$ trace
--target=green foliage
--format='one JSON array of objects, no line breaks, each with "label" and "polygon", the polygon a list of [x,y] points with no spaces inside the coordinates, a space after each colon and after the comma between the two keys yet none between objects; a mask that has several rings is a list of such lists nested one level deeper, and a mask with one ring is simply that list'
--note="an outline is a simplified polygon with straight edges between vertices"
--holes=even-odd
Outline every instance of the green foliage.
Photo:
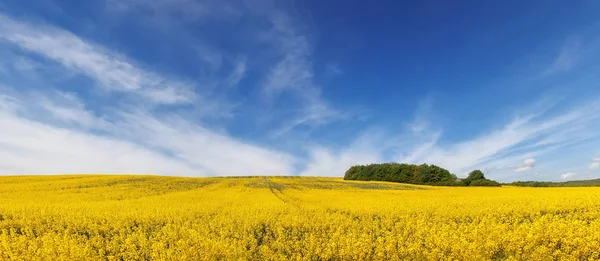
[{"label": "green foliage", "polygon": [[492,186],[497,187],[501,186],[501,184],[495,181],[487,179],[478,179],[470,182],[469,186]]},{"label": "green foliage", "polygon": [[485,179],[484,174],[479,170],[472,171],[467,178],[462,180],[458,179],[456,175],[452,174],[447,170],[438,166],[425,164],[418,165],[399,163],[385,163],[379,164],[361,165],[353,166],[346,171],[344,178],[346,180],[377,181],[384,181],[404,183],[415,184],[441,186],[500,186],[500,183],[491,180]]},{"label": "green foliage", "polygon": [[510,185],[524,187],[549,187],[552,185],[551,182],[547,182],[531,181],[519,181],[508,184]]},{"label": "green foliage", "polygon": [[395,182],[416,184],[439,185],[455,185],[456,177],[451,174],[448,170],[435,165],[428,165],[426,164],[418,165],[391,163],[386,163],[382,164],[372,164],[364,166],[352,166],[345,174],[344,179],[349,180],[357,180],[370,181],[370,180]]},{"label": "green foliage", "polygon": [[466,179],[462,180],[463,185],[468,186],[470,186],[472,182],[478,180],[482,180],[486,178],[481,170],[474,170],[472,171],[471,171]]},{"label": "green foliage", "polygon": [[600,186],[600,179],[594,179],[590,180],[580,180],[561,182],[551,182],[529,181],[518,181],[507,184],[508,185],[524,187],[593,187]]},{"label": "green foliage", "polygon": [[472,181],[476,180],[485,179],[485,177],[482,171],[480,170],[474,170],[470,172],[467,178],[468,179],[470,179]]}]

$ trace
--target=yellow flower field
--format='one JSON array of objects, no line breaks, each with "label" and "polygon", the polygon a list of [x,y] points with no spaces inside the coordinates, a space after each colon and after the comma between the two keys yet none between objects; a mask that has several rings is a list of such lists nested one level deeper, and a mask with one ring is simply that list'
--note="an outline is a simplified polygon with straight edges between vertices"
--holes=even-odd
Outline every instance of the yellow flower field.
[{"label": "yellow flower field", "polygon": [[428,187],[376,182],[351,182],[336,178],[285,178],[281,177],[225,178],[187,178],[140,176],[88,176],[0,177],[0,260],[453,260],[600,260],[600,188],[520,188]]}]

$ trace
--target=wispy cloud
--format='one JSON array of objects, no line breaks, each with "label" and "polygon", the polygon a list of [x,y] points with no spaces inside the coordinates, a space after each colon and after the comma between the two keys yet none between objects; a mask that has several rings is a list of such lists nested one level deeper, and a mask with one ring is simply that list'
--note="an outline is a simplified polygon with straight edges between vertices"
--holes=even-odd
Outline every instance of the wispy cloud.
[{"label": "wispy cloud", "polygon": [[294,161],[293,157],[285,153],[260,147],[234,138],[222,133],[212,131],[200,125],[194,124],[176,115],[168,114],[162,117],[156,117],[144,112],[138,112],[122,113],[123,122],[119,123],[126,132],[121,131],[123,136],[129,133],[136,133],[130,139],[137,139],[148,146],[164,151],[195,166],[206,169],[208,173],[228,176],[233,175],[293,175],[292,165]]},{"label": "wispy cloud", "polygon": [[[447,148],[439,147],[433,150],[425,160],[447,167],[459,174],[467,173],[470,168],[484,165],[491,166],[498,164],[506,165],[504,160],[513,156],[517,153],[533,156],[538,152],[549,148],[545,146],[530,146],[544,138],[569,128],[574,125],[579,125],[591,128],[598,125],[600,106],[597,105],[596,100],[580,106],[562,114],[554,115],[535,114],[517,118],[510,122],[500,129],[491,131],[487,134],[470,140],[454,144]],[[551,149],[558,149],[569,144],[558,144]],[[516,152],[513,151],[527,145],[527,150]],[[573,138],[577,137],[577,133],[571,133]]]},{"label": "wispy cloud", "polygon": [[234,63],[232,72],[229,75],[226,80],[227,83],[229,87],[237,86],[240,82],[246,75],[247,71],[247,58],[242,56],[237,59]]},{"label": "wispy cloud", "polygon": [[546,76],[551,75],[556,73],[567,72],[571,70],[576,64],[580,58],[582,50],[582,45],[579,39],[573,38],[566,42],[563,46],[558,55],[548,67],[542,74],[542,75]]},{"label": "wispy cloud", "polygon": [[0,111],[0,122],[4,127],[0,129],[0,167],[2,175],[29,174],[93,173],[159,173],[165,175],[194,175],[203,174],[202,170],[198,170],[155,152],[146,149],[130,142],[105,136],[100,136],[71,129],[61,128],[26,119],[4,111]]},{"label": "wispy cloud", "polygon": [[150,101],[161,104],[178,104],[191,102],[195,96],[192,86],[188,83],[163,77],[153,72],[142,69],[120,54],[105,49],[99,46],[81,39],[70,32],[45,24],[34,24],[14,19],[0,13],[0,37],[24,49],[51,59],[70,69],[74,70],[96,80],[107,90],[136,94]]},{"label": "wispy cloud", "polygon": [[600,157],[596,157],[592,160],[594,161],[589,165],[589,169],[591,170],[600,169]]},{"label": "wispy cloud", "polygon": [[533,158],[529,158],[525,160],[524,160],[522,164],[518,166],[513,170],[516,172],[523,172],[531,170],[535,166],[536,162],[537,161]]},{"label": "wispy cloud", "polygon": [[[293,175],[293,157],[285,153],[260,147],[208,129],[198,124],[192,123],[173,113],[168,113],[162,116],[155,116],[139,107],[124,107],[110,117],[110,121],[96,116],[85,108],[73,94],[58,93],[53,95],[35,94],[23,94],[22,99],[5,94],[1,95],[0,122],[3,127],[0,131],[0,163],[2,174],[63,173],[150,173],[170,175],[200,176],[205,175]],[[38,104],[58,121],[53,121],[40,117],[36,107],[26,106],[31,103]],[[80,124],[87,124],[85,129],[80,128]],[[64,122],[78,123],[73,125]]]},{"label": "wispy cloud", "polygon": [[[436,148],[436,144],[437,144],[442,134],[441,132],[434,132],[429,139],[415,145],[413,147],[411,150],[407,151],[405,155],[399,157],[399,162],[404,162],[414,164],[418,164],[422,163],[428,155],[432,149]],[[410,129],[414,132],[414,129]]]},{"label": "wispy cloud", "polygon": [[568,172],[560,175],[560,179],[564,180],[569,179],[573,177],[577,176],[577,174],[573,172]]},{"label": "wispy cloud", "polygon": [[384,158],[383,152],[379,146],[380,133],[368,131],[359,136],[348,148],[338,149],[327,148],[321,145],[309,147],[309,157],[304,168],[299,175],[303,176],[343,176],[345,172],[350,166],[362,164],[368,164],[382,162]]},{"label": "wispy cloud", "polygon": [[344,72],[343,71],[338,64],[328,64],[325,69],[325,74],[329,77],[335,77],[343,75]]},{"label": "wispy cloud", "polygon": [[29,100],[35,101],[35,103],[22,104],[22,108],[27,107],[27,109],[22,109],[23,112],[34,117],[37,115],[45,115],[45,120],[54,119],[55,121],[74,126],[79,126],[88,129],[104,130],[109,128],[110,124],[107,120],[94,114],[93,112],[87,109],[84,103],[76,94],[57,91],[52,91],[48,94],[36,93],[29,93],[21,96],[20,101]]},{"label": "wispy cloud", "polygon": [[269,97],[275,97],[286,92],[293,92],[303,105],[296,117],[284,124],[281,128],[276,131],[276,135],[285,133],[300,125],[320,125],[336,119],[343,118],[344,114],[332,108],[321,96],[321,88],[314,81],[314,77],[313,66],[311,58],[312,53],[311,46],[308,36],[302,33],[289,15],[282,11],[271,13],[269,19],[271,23],[272,27],[266,38],[270,42],[278,49],[281,55],[280,59],[270,70],[264,81],[263,88],[263,92]]},{"label": "wispy cloud", "polygon": [[[396,161],[420,164],[424,163],[435,164],[446,168],[460,176],[466,175],[471,169],[502,170],[510,170],[520,172],[531,170],[537,163],[535,157],[557,151],[576,144],[568,142],[559,142],[550,144],[540,143],[544,139],[559,134],[567,135],[565,140],[578,140],[578,136],[588,135],[589,131],[600,126],[600,106],[596,99],[560,113],[548,114],[548,110],[544,110],[523,116],[518,116],[501,127],[485,131],[480,135],[461,141],[441,143],[442,131],[434,131],[425,124],[421,127],[415,129],[412,123],[407,125],[406,129],[394,135],[389,135],[384,139],[377,139],[371,140],[369,145],[362,145],[370,155],[382,155],[368,158],[372,163],[374,159],[380,161]],[[320,153],[330,160],[346,167],[354,165],[343,160],[343,155],[353,155],[354,147],[350,146],[331,155],[321,151]],[[389,153],[390,148],[401,148],[397,157]],[[573,126],[581,126],[576,131],[564,132]],[[403,142],[408,139],[417,141],[411,145]],[[521,164],[514,166],[516,160],[522,160]]]},{"label": "wispy cloud", "polygon": [[[256,71],[267,73],[257,76],[265,106],[274,109],[279,116],[273,117],[277,122],[270,123],[277,126],[270,133],[272,137],[280,137],[301,126],[311,129],[320,127],[332,121],[346,118],[350,113],[333,107],[331,102],[322,96],[321,87],[316,81],[313,60],[313,49],[310,29],[301,19],[297,19],[297,10],[285,4],[275,3],[260,5],[251,5],[235,1],[167,1],[163,0],[150,2],[133,0],[111,1],[111,7],[119,12],[128,12],[136,7],[142,6],[152,9],[157,15],[161,27],[173,28],[183,35],[188,34],[181,31],[187,21],[201,19],[208,21],[245,17],[247,23],[255,25],[248,32],[244,32],[244,40],[253,45],[257,44],[262,47],[254,54],[225,54],[192,37],[183,37],[187,40],[197,41],[197,52],[201,60],[211,68],[228,68],[225,63],[231,63],[232,70],[225,79],[216,85],[221,86],[235,86],[248,75],[248,59],[258,56],[262,58]],[[257,35],[255,40],[246,35]],[[265,44],[270,47],[264,50]],[[239,26],[245,29],[245,24]]]},{"label": "wispy cloud", "polygon": [[[47,88],[21,88],[17,86],[0,88],[0,155],[1,174],[62,173],[152,173],[168,175],[205,176],[210,175],[294,175],[295,158],[289,154],[248,141],[235,138],[223,131],[207,127],[194,115],[179,113],[178,106],[159,106],[155,105],[185,105],[187,109],[199,106],[198,110],[224,114],[221,108],[229,106],[208,96],[198,95],[194,82],[145,69],[124,55],[83,39],[71,33],[48,24],[23,21],[0,14],[0,39],[24,50],[30,55],[37,55],[54,62],[37,64],[36,66],[60,66],[65,68],[66,74],[74,72],[86,76],[95,84],[114,94],[110,103],[93,102],[95,97],[84,99],[76,92],[55,91],[49,82]],[[234,85],[243,79],[246,69],[246,61],[244,56],[238,60],[232,73],[223,82]],[[123,96],[132,96],[140,99],[119,99]]]},{"label": "wispy cloud", "polygon": [[23,56],[19,56],[16,60],[13,61],[12,68],[13,68],[20,73],[29,77],[33,78],[37,77],[39,67],[36,62],[35,62],[28,58]]}]

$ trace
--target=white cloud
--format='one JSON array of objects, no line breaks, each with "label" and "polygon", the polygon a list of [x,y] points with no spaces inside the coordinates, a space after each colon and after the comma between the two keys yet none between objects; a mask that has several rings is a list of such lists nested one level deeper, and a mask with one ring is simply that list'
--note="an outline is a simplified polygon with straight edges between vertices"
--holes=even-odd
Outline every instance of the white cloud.
[{"label": "white cloud", "polygon": [[16,99],[8,95],[0,93],[0,110],[9,111],[13,112],[19,108],[20,106],[19,101]]},{"label": "white cloud", "polygon": [[162,77],[153,72],[147,71],[140,68],[120,54],[106,50],[101,47],[81,39],[70,32],[45,24],[34,24],[13,19],[0,13],[0,38],[8,41],[24,49],[51,59],[68,68],[95,79],[105,88],[109,90],[136,94],[156,103],[167,104],[175,104],[191,102],[195,96],[192,86],[187,83]]},{"label": "white cloud", "polygon": [[277,63],[272,67],[264,80],[263,91],[267,97],[272,97],[280,95],[285,92],[294,92],[296,98],[303,104],[299,114],[275,132],[276,136],[289,131],[300,125],[320,125],[335,119],[343,118],[346,115],[334,109],[321,97],[321,90],[319,86],[314,83],[314,77],[313,66],[311,58],[312,53],[310,44],[307,35],[302,34],[295,24],[291,17],[285,13],[280,11],[275,11],[268,14],[272,27],[266,39],[270,42],[279,50],[281,57]]},{"label": "white cloud", "polygon": [[109,173],[129,173],[133,174],[142,173],[146,174],[181,175],[197,175],[206,174],[201,171],[159,154],[129,142],[113,138],[94,135],[70,129],[60,128],[21,118],[5,112],[0,112],[0,122],[4,127],[0,129],[0,170],[2,175],[27,174]]},{"label": "white cloud", "polygon": [[360,137],[347,148],[340,150],[329,149],[322,146],[315,146],[310,149],[310,155],[305,168],[300,174],[302,176],[343,176],[346,170],[350,167],[354,165],[377,163],[383,162],[383,158],[384,158],[380,149],[375,147],[376,141],[378,134],[371,132],[367,132]]},{"label": "white cloud", "polygon": [[285,153],[267,149],[238,140],[227,135],[209,130],[199,125],[191,123],[176,115],[158,118],[139,111],[120,115],[125,121],[118,124],[122,135],[129,133],[136,133],[131,138],[143,143],[150,147],[166,152],[193,165],[205,169],[210,173],[224,176],[239,175],[293,175],[292,165],[295,159]]},{"label": "white cloud", "polygon": [[104,119],[96,116],[90,111],[86,109],[82,100],[73,93],[57,92],[56,90],[51,97],[37,93],[30,95],[32,96],[27,98],[37,102],[34,104],[28,104],[29,110],[39,107],[44,112],[42,114],[68,124],[70,124],[92,129],[104,129],[109,128],[110,123]]},{"label": "white cloud", "polygon": [[20,73],[29,77],[37,77],[38,66],[35,62],[30,59],[26,57],[20,56],[14,61],[13,62],[13,68]]},{"label": "white cloud", "polygon": [[242,79],[246,76],[247,68],[247,64],[246,66],[247,61],[246,57],[241,57],[235,61],[233,66],[234,66],[232,71],[229,76],[228,76],[226,81],[230,87],[237,86]]},{"label": "white cloud", "polygon": [[[150,20],[164,27],[175,30],[184,35],[187,34],[180,29],[187,21],[201,19],[207,20],[237,18],[246,15],[250,22],[256,21],[256,28],[261,28],[257,33],[261,40],[260,44],[268,43],[272,47],[267,51],[261,50],[259,54],[268,59],[274,58],[271,64],[267,64],[267,74],[261,77],[260,86],[264,97],[270,107],[278,107],[277,112],[283,114],[273,118],[278,120],[285,119],[283,123],[278,123],[280,126],[271,131],[271,136],[276,137],[283,135],[300,126],[315,128],[335,120],[344,119],[349,114],[336,109],[326,100],[322,97],[321,88],[314,80],[315,73],[313,66],[312,49],[308,27],[294,16],[298,12],[284,8],[274,2],[250,5],[235,2],[219,1],[164,0],[154,1],[124,0],[126,1],[109,1],[109,5],[119,12],[127,12],[141,6],[151,9],[156,13]],[[233,59],[216,51],[199,41],[196,48],[201,60],[213,69],[222,67],[224,61],[232,61],[233,69],[229,75],[224,81],[226,86],[235,86],[246,76],[247,64],[245,59]],[[194,39],[194,36],[186,36],[185,40]],[[277,103],[285,99],[285,104]]]},{"label": "white cloud", "polygon": [[344,151],[337,153],[322,147],[311,149],[309,160],[305,170],[300,173],[301,176],[343,176],[346,170],[350,167],[354,165],[367,164],[381,162],[376,153],[373,154],[366,152],[353,149]]},{"label": "white cloud", "polygon": [[516,172],[524,172],[530,170],[535,166],[536,162],[537,161],[533,158],[529,158],[525,160],[524,160],[522,164],[518,166],[513,170]]},{"label": "white cloud", "polygon": [[430,117],[432,109],[433,100],[430,96],[428,98],[421,100],[418,105],[412,122],[408,126],[411,131],[415,134],[418,135],[429,131],[431,127],[428,118]]},{"label": "white cloud", "polygon": [[581,55],[582,48],[580,40],[572,39],[566,43],[562,48],[558,55],[552,63],[543,73],[543,75],[550,75],[555,73],[566,72],[572,69],[578,61]]},{"label": "white cloud", "polygon": [[561,179],[565,180],[573,177],[577,175],[576,173],[572,172],[569,172],[565,173],[561,175],[560,176]]},{"label": "white cloud", "polygon": [[[595,99],[587,104],[580,104],[577,108],[562,114],[553,115],[533,114],[529,116],[516,118],[500,129],[490,131],[486,134],[466,141],[452,144],[446,147],[435,147],[425,160],[448,168],[458,174],[467,172],[472,168],[477,167],[492,166],[499,163],[517,153],[521,155],[529,153],[531,158],[536,152],[546,150],[548,146],[530,146],[541,139],[561,132],[575,125],[585,126],[588,130],[593,129],[593,125],[597,125],[600,115],[600,107]],[[571,139],[576,139],[584,130],[569,133]],[[557,144],[552,149],[557,149],[568,144]],[[523,147],[529,147],[525,150],[518,151]]]},{"label": "white cloud", "polygon": [[[474,136],[463,141],[440,143],[442,132],[429,127],[424,118],[417,117],[419,124],[410,124],[406,126],[406,130],[395,135],[388,135],[385,139],[372,139],[369,152],[375,155],[389,155],[390,148],[400,148],[396,155],[382,157],[382,161],[397,161],[418,164],[425,163],[439,165],[460,176],[465,175],[470,171],[474,169],[526,171],[532,169],[536,163],[536,156],[570,146],[581,137],[593,132],[600,123],[600,104],[596,99],[589,102],[578,104],[577,108],[550,115],[543,114],[546,110],[523,117],[517,117],[499,128],[486,131],[481,135]],[[343,155],[348,155],[352,151],[351,146],[346,149],[339,150],[331,156],[326,156],[335,162],[339,162]],[[540,141],[559,135],[563,136],[560,142],[540,143]],[[519,166],[514,166],[513,161],[525,159]],[[581,126],[573,130],[572,126]],[[598,137],[592,135],[587,138]]]},{"label": "white cloud", "polygon": [[272,137],[278,137],[287,133],[296,127],[302,125],[308,125],[316,127],[327,123],[332,120],[337,119],[342,119],[348,116],[348,114],[344,114],[340,112],[333,110],[322,101],[314,101],[310,105],[303,108],[302,114],[295,118],[286,122],[284,122],[282,126],[276,130],[272,132]]},{"label": "white cloud", "polygon": [[[185,118],[169,109],[157,110],[153,104],[185,104],[193,102],[197,116],[203,112],[223,113],[221,101],[197,95],[187,81],[168,77],[141,68],[124,56],[83,40],[68,32],[45,24],[32,24],[0,14],[0,40],[5,40],[23,49],[50,59],[62,65],[70,71],[84,74],[107,90],[119,93],[133,94],[144,99],[112,100],[110,104],[94,103],[93,107],[75,93],[53,91],[51,86],[34,92],[29,88],[0,88],[0,174],[59,173],[148,173],[195,176],[208,175],[292,175],[295,158],[286,153],[234,138],[226,133],[208,129],[195,118]],[[226,83],[235,85],[244,77],[246,69],[245,57],[238,60]],[[55,66],[44,62],[41,66]]]},{"label": "white cloud", "polygon": [[325,69],[325,74],[329,77],[335,77],[340,76],[344,73],[340,66],[336,64],[328,64]]},{"label": "white cloud", "polygon": [[[399,162],[414,164],[419,164],[424,163],[425,159],[428,155],[432,149],[435,149],[437,143],[442,134],[441,132],[437,132],[432,135],[430,139],[414,146],[407,154],[400,158]],[[414,128],[411,128],[411,131],[415,132]]]},{"label": "white cloud", "polygon": [[[200,176],[205,175],[289,175],[293,173],[293,158],[287,154],[241,141],[224,134],[215,132],[185,120],[174,114],[168,114],[162,117],[154,116],[141,109],[121,110],[111,118],[110,127],[104,129],[98,124],[106,121],[93,115],[80,104],[78,98],[64,94],[60,94],[51,96],[38,94],[32,95],[23,94],[23,100],[3,94],[0,105],[0,151],[0,174],[26,174],[81,173],[150,173],[168,175]],[[19,104],[45,104],[53,104],[41,106],[63,122],[49,121],[44,118],[37,118],[36,108]],[[94,133],[76,126],[60,124],[65,121],[88,122]]]},{"label": "white cloud", "polygon": [[594,161],[589,165],[589,169],[592,170],[596,169],[600,169],[600,157],[596,157],[592,160]]}]

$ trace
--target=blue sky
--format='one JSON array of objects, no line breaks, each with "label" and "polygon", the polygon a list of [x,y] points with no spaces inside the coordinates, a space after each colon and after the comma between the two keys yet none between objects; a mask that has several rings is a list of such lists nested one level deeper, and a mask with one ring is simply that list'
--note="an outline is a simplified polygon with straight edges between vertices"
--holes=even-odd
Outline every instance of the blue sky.
[{"label": "blue sky", "polygon": [[599,3],[595,1],[494,2],[386,1],[365,2],[331,1],[102,0],[98,1],[21,0],[0,2],[0,174],[115,173],[145,173],[188,176],[277,175],[341,176],[350,165],[392,161],[437,164],[461,176],[478,167],[495,180],[560,180],[600,178],[600,32]]}]

